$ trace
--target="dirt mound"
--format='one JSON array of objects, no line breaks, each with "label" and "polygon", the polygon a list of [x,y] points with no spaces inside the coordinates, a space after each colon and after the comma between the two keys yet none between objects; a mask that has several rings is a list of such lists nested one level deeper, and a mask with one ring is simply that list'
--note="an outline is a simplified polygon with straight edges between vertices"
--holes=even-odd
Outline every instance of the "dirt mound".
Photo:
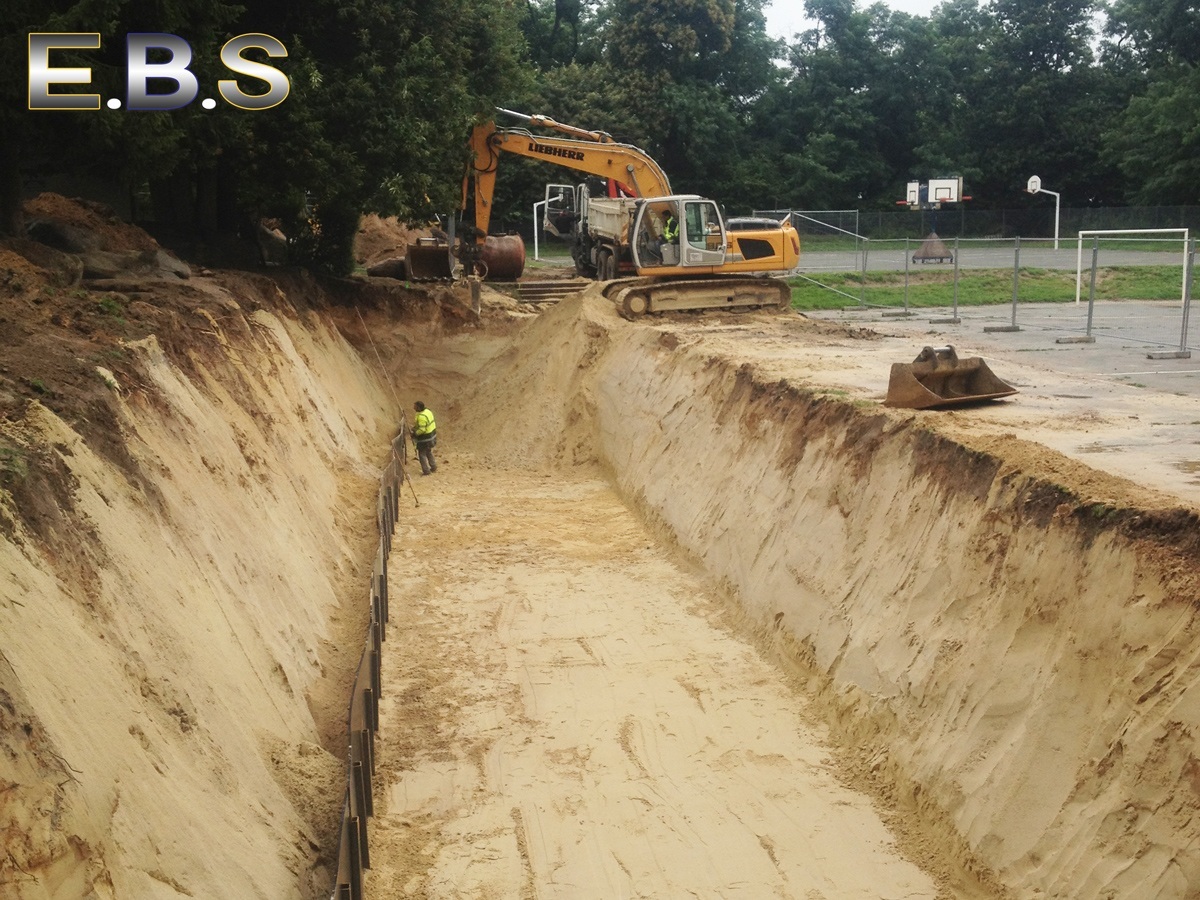
[{"label": "dirt mound", "polygon": [[158,242],[140,228],[120,220],[112,210],[102,204],[78,198],[69,198],[53,193],[43,193],[23,204],[27,222],[51,222],[83,230],[96,242],[98,249],[109,251],[143,251],[160,249]]},{"label": "dirt mound", "polygon": [[428,227],[415,227],[401,222],[394,217],[381,217],[372,213],[363,217],[355,241],[354,255],[357,262],[364,267],[369,267],[383,261],[404,256],[407,244],[423,237],[428,237],[432,234]]}]

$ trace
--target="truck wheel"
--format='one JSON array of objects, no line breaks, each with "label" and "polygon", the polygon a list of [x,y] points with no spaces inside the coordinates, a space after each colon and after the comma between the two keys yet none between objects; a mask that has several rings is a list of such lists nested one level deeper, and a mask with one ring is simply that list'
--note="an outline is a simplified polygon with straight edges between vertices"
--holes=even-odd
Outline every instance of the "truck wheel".
[{"label": "truck wheel", "polygon": [[580,249],[576,247],[572,249],[572,255],[577,275],[586,278],[592,278],[594,273]]},{"label": "truck wheel", "polygon": [[644,315],[649,311],[649,300],[647,295],[643,293],[631,291],[625,295],[622,306],[625,316],[630,318]]},{"label": "truck wheel", "polygon": [[618,278],[618,269],[617,258],[615,254],[610,251],[607,256],[606,280],[612,280]]}]

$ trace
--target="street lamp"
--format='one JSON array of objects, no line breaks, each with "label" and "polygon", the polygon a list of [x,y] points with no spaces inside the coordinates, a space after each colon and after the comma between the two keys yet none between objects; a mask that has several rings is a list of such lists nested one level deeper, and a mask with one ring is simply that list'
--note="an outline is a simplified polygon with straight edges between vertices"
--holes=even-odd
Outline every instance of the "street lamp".
[{"label": "street lamp", "polygon": [[1060,193],[1048,190],[1043,187],[1039,176],[1031,176],[1028,182],[1026,191],[1032,194],[1045,193],[1052,195],[1055,199],[1054,249],[1059,250],[1060,202]]}]

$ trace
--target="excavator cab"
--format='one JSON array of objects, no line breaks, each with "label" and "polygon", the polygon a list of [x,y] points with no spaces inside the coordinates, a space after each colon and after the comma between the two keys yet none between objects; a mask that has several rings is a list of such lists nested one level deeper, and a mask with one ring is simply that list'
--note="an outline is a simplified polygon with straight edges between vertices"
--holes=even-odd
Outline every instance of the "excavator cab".
[{"label": "excavator cab", "polygon": [[648,200],[639,205],[633,218],[631,248],[635,267],[645,274],[667,274],[664,270],[690,269],[694,271],[710,272],[724,263],[726,243],[725,227],[718,205],[713,201],[695,196],[683,195]]}]

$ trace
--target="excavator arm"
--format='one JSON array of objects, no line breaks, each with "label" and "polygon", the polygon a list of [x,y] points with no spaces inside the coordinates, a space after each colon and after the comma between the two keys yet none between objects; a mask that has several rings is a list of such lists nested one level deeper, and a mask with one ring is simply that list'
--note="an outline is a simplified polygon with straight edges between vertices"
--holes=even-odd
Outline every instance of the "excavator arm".
[{"label": "excavator arm", "polygon": [[571,134],[565,137],[535,135],[523,128],[498,128],[493,121],[479,125],[473,129],[470,145],[474,159],[463,182],[463,209],[467,208],[472,179],[474,183],[475,228],[485,236],[488,231],[500,153],[512,153],[614,181],[632,187],[635,196],[648,197],[671,195],[669,179],[655,160],[635,146],[616,142],[604,132],[588,132],[539,116],[524,117],[534,124]]}]

